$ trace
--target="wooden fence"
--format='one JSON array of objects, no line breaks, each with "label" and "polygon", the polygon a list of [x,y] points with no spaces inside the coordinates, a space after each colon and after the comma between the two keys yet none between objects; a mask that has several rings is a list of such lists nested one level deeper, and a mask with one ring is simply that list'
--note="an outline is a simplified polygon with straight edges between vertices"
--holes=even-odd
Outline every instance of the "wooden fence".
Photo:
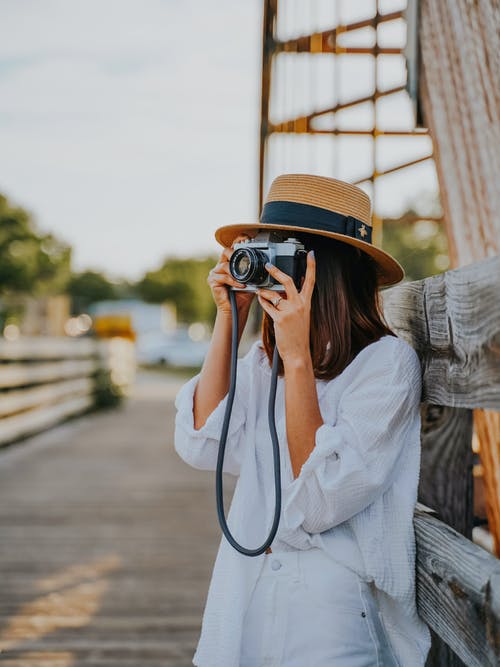
[{"label": "wooden fence", "polygon": [[419,493],[419,502],[435,511],[432,515],[417,505],[414,521],[417,545],[417,601],[420,615],[431,628],[433,643],[426,667],[443,667],[465,665],[473,667],[497,667],[500,663],[500,559],[472,541],[473,509],[472,409],[479,407],[500,411],[500,255],[438,275],[386,289],[381,292],[386,319],[396,333],[414,347],[420,357],[423,374],[422,411],[422,454]]},{"label": "wooden fence", "polygon": [[102,391],[103,376],[109,391],[126,392],[132,381],[135,367],[134,344],[124,339],[99,340],[90,338],[75,339],[63,337],[23,337],[15,341],[0,340],[0,447],[14,441],[45,429],[70,417],[87,411],[97,404],[97,392]]}]

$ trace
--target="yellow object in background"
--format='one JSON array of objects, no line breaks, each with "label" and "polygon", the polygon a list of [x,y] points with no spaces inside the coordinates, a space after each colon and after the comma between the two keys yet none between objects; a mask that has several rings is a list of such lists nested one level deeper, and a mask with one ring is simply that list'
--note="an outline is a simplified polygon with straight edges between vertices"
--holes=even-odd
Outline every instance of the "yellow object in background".
[{"label": "yellow object in background", "polygon": [[123,314],[113,313],[115,314],[95,315],[94,318],[93,325],[96,336],[100,338],[105,338],[122,337],[134,341],[136,340],[136,334],[132,325],[132,318],[130,314]]}]

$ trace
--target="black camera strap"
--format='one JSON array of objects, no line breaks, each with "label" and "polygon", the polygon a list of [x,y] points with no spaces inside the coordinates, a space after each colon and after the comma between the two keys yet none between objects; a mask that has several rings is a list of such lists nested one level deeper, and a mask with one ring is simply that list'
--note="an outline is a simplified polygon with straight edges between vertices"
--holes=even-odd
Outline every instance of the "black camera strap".
[{"label": "black camera strap", "polygon": [[273,523],[268,537],[261,547],[254,549],[245,548],[236,541],[230,532],[225,518],[223,496],[223,481],[222,474],[225,448],[236,387],[237,371],[238,336],[238,316],[235,291],[228,288],[232,314],[231,356],[230,377],[230,385],[221,434],[219,446],[216,470],[216,495],[218,518],[223,532],[230,544],[238,551],[244,555],[251,556],[256,556],[264,553],[271,544],[277,532],[281,511],[281,477],[279,444],[275,421],[275,404],[278,370],[279,356],[277,344],[274,348],[271,379],[268,404],[268,420],[273,449],[275,492],[275,511]]}]

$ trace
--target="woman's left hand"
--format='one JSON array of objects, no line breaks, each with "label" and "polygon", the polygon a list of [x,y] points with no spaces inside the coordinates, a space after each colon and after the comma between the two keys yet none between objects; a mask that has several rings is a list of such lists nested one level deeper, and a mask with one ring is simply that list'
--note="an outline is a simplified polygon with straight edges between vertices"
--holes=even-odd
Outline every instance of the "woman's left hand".
[{"label": "woman's left hand", "polygon": [[[284,286],[286,293],[265,289],[257,290],[258,301],[262,307],[273,319],[276,344],[284,365],[299,362],[310,359],[310,320],[311,300],[314,287],[316,266],[313,252],[311,250],[307,255],[307,266],[304,280],[299,293],[292,278],[273,265],[266,263],[266,268],[273,278]],[[276,307],[272,302],[279,297],[283,297]]]}]

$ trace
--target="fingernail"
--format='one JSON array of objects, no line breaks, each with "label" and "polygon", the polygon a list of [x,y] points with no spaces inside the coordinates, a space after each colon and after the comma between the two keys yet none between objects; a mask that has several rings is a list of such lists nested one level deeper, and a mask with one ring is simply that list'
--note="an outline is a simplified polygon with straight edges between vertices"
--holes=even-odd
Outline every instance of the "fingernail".
[{"label": "fingernail", "polygon": [[314,250],[310,250],[309,253],[309,254],[314,260],[315,256]]},{"label": "fingernail", "polygon": [[270,262],[266,262],[265,264],[265,268],[271,268],[273,266]]}]

